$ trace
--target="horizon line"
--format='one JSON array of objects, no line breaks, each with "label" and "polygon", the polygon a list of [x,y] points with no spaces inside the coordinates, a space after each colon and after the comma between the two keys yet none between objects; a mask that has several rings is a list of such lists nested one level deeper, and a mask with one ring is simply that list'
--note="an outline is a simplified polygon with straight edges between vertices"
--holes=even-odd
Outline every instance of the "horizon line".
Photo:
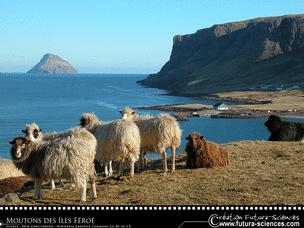
[{"label": "horizon line", "polygon": [[117,75],[122,75],[120,74],[129,75],[145,75],[154,74],[152,73],[113,73],[91,72],[92,73],[84,72],[80,72],[72,74],[69,73],[65,74],[56,74],[40,73],[36,73],[20,72],[0,72],[0,74],[23,74],[40,75],[69,75],[86,74],[100,74]]}]

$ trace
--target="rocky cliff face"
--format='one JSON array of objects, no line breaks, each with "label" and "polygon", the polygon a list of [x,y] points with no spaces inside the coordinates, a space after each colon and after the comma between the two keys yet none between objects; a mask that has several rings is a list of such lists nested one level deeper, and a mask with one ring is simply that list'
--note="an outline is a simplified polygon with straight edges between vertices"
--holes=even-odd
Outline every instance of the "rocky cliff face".
[{"label": "rocky cliff face", "polygon": [[162,68],[159,73],[150,75],[145,79],[139,82],[145,85],[166,89],[182,94],[200,94],[224,91],[245,90],[263,85],[275,84],[294,85],[304,85],[304,14],[302,15],[291,15],[276,17],[258,18],[250,20],[217,25],[215,25],[210,28],[200,30],[193,34],[175,36],[173,40],[173,47],[170,59]]},{"label": "rocky cliff face", "polygon": [[73,74],[77,73],[77,70],[67,61],[63,59],[56,55],[47,53],[49,54],[45,54],[39,63],[38,63],[30,70],[26,73],[34,73],[53,74]]}]

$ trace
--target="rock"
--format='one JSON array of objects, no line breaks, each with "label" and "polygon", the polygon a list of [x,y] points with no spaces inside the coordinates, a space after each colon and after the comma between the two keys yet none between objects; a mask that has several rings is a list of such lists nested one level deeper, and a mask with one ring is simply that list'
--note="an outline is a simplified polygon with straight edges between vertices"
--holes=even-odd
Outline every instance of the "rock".
[{"label": "rock", "polygon": [[16,205],[20,204],[21,201],[18,195],[19,194],[13,193],[9,193],[0,198],[0,205]]},{"label": "rock", "polygon": [[272,17],[259,18],[238,22],[215,25],[209,28],[199,30],[193,34],[175,36],[173,40],[173,47],[170,59],[157,74],[150,75],[139,83],[152,87],[160,88],[169,90],[173,93],[185,95],[202,94],[208,94],[217,92],[256,89],[265,85],[304,86],[303,76],[304,68],[303,60],[304,58],[304,14],[300,15],[291,15]]},{"label": "rock", "polygon": [[48,53],[49,54],[45,54],[39,63],[38,63],[30,70],[26,73],[30,73],[49,74],[73,74],[77,73],[77,70],[67,61],[63,59],[56,55]]},{"label": "rock", "polygon": [[20,200],[19,196],[15,193],[10,193],[4,196],[5,200],[9,203],[18,203]]},{"label": "rock", "polygon": [[0,173],[0,180],[10,177],[15,177],[22,176],[26,175],[21,171],[17,169],[11,160],[1,159],[0,162],[0,168],[1,166]]},{"label": "rock", "polygon": [[173,116],[177,119],[175,120],[182,121],[187,121],[189,120],[191,115],[190,114],[189,112],[179,112],[175,113],[172,113],[172,117]]}]

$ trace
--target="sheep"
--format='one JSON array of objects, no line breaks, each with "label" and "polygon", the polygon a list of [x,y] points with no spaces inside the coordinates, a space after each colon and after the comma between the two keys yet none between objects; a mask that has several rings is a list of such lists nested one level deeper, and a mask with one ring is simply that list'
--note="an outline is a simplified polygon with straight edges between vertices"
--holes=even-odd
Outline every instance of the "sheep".
[{"label": "sheep", "polygon": [[0,159],[0,168],[1,166],[0,173],[0,180],[12,177],[16,177],[25,176],[25,174],[16,168],[12,161],[10,160],[4,159]]},{"label": "sheep", "polygon": [[80,125],[90,131],[96,137],[97,141],[97,145],[96,160],[103,164],[106,168],[109,162],[110,164],[110,173],[111,171],[111,161],[119,161],[119,170],[118,177],[122,177],[123,173],[124,165],[125,161],[129,161],[130,171],[130,178],[134,177],[134,163],[139,159],[140,149],[140,135],[138,127],[131,121],[124,120],[120,120],[104,123],[93,113],[84,113],[80,119]]},{"label": "sheep", "polygon": [[[36,142],[40,142],[43,140],[45,141],[54,140],[66,137],[70,135],[71,133],[71,132],[70,131],[64,132],[53,132],[45,134],[42,133],[42,129],[34,122],[30,124],[27,124],[25,129],[21,131],[26,135],[24,136],[28,137],[31,141]],[[56,188],[54,180],[51,180],[51,189],[53,190]],[[60,181],[63,187],[64,185],[64,184],[62,180],[60,180]],[[75,134],[75,132],[74,132],[71,134]]]},{"label": "sheep", "polygon": [[97,143],[95,137],[85,129],[79,128],[80,127],[68,130],[68,136],[55,140],[35,142],[24,136],[17,137],[10,141],[11,147],[11,153],[12,159],[16,167],[31,177],[35,182],[35,189],[33,197],[35,199],[41,198],[41,185],[44,180],[54,179],[58,179],[62,178],[70,181],[80,188],[80,201],[86,201],[86,189],[87,179],[90,182],[93,194],[93,198],[97,198],[95,179],[95,172],[93,162],[96,150]]},{"label": "sheep", "polygon": [[139,165],[139,170],[140,168],[144,169],[146,165],[145,158],[146,153],[151,152],[157,152],[162,155],[163,169],[164,175],[167,171],[167,160],[166,149],[169,148],[171,149],[172,159],[172,172],[176,171],[175,170],[175,162],[176,150],[180,146],[181,140],[181,130],[178,123],[175,118],[169,115],[161,114],[157,116],[139,116],[135,111],[127,107],[120,111],[122,119],[130,120],[134,121],[140,130],[141,140],[141,153]]},{"label": "sheep", "polygon": [[230,164],[230,161],[228,153],[218,145],[208,141],[204,140],[204,137],[199,133],[193,132],[185,139],[188,140],[185,150],[187,154],[186,165],[189,168],[204,168],[225,167]]},{"label": "sheep", "polygon": [[282,121],[280,117],[275,115],[271,115],[265,123],[265,125],[271,133],[271,134],[268,140],[271,141],[303,141],[304,135],[304,124],[300,123],[293,123]]}]

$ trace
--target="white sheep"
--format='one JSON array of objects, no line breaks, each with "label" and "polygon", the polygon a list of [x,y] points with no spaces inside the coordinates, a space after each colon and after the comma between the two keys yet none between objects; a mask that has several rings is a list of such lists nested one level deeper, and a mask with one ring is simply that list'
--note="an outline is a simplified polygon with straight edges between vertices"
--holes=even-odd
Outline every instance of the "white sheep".
[{"label": "white sheep", "polygon": [[106,168],[111,161],[119,161],[119,172],[118,176],[121,177],[123,174],[124,164],[127,160],[129,162],[130,172],[131,179],[134,175],[134,163],[139,159],[140,149],[140,135],[138,127],[131,121],[119,120],[111,122],[105,123],[99,120],[97,116],[91,113],[84,113],[80,119],[80,126],[84,127],[88,130],[93,134],[94,134],[97,140],[97,145],[96,160],[103,164]]},{"label": "white sheep", "polygon": [[120,111],[122,119],[134,121],[140,129],[141,141],[141,154],[140,158],[139,167],[144,169],[146,164],[145,158],[146,153],[151,152],[157,152],[162,155],[163,167],[163,172],[166,173],[167,171],[167,160],[166,149],[169,148],[171,149],[172,159],[172,172],[175,171],[175,163],[176,149],[180,146],[181,140],[181,130],[178,123],[175,118],[169,115],[161,114],[157,116],[139,116],[135,111],[127,107]]},{"label": "white sheep", "polygon": [[26,174],[32,177],[35,182],[35,191],[33,197],[35,199],[41,198],[41,185],[44,180],[54,179],[58,179],[62,178],[70,181],[80,188],[81,192],[80,197],[80,201],[86,201],[86,188],[87,182],[89,179],[93,193],[93,198],[97,198],[95,179],[95,171],[93,161],[95,156],[97,143],[95,137],[85,129],[78,128],[68,130],[68,136],[55,140],[35,142],[24,136],[13,139],[9,144],[12,144],[11,153],[12,159],[16,167],[21,170]]}]

